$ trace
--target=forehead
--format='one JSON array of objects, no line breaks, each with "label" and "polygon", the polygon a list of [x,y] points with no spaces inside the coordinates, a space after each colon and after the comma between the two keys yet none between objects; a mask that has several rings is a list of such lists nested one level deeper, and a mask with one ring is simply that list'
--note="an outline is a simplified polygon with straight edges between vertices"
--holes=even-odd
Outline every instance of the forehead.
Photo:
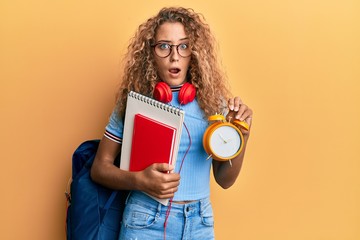
[{"label": "forehead", "polygon": [[160,40],[175,42],[183,39],[188,37],[187,36],[183,24],[179,22],[166,22],[161,25],[158,28],[156,32],[155,37],[156,41],[162,41]]}]

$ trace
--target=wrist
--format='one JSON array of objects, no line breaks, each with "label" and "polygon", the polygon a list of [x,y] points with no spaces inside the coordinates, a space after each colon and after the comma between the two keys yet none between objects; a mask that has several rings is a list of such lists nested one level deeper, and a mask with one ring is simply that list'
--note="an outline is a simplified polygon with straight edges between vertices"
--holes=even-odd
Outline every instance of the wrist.
[{"label": "wrist", "polygon": [[129,187],[133,190],[137,190],[142,191],[143,189],[143,177],[141,175],[141,171],[137,171],[139,172],[131,172],[134,174],[132,174],[133,176],[133,180],[131,181],[133,185],[133,186]]}]

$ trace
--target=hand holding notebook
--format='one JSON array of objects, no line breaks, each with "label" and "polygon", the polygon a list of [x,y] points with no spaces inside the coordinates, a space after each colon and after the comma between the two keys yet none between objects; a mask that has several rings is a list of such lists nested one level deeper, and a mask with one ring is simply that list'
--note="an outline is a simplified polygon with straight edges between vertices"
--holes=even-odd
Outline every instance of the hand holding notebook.
[{"label": "hand holding notebook", "polygon": [[[185,112],[183,110],[150,98],[132,91],[128,94],[125,117],[120,168],[124,170],[137,171],[141,170],[154,163],[161,162],[168,163],[175,166],[177,158],[180,141],[184,119]],[[152,197],[166,206],[169,199],[160,199]],[[160,137],[160,133],[165,134]],[[144,130],[137,130],[138,128]]]}]

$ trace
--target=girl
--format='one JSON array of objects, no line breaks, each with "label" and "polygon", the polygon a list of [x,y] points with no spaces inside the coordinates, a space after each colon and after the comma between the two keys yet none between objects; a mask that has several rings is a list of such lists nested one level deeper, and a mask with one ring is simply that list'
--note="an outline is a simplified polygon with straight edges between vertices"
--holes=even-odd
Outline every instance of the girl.
[{"label": "girl", "polygon": [[[121,230],[119,239],[162,239],[165,234],[165,222],[167,239],[214,239],[212,206],[209,199],[210,195],[209,183],[211,165],[216,182],[223,188],[228,188],[233,185],[241,169],[246,145],[249,137],[249,131],[241,129],[244,136],[244,147],[242,153],[232,160],[232,166],[227,162],[206,160],[208,156],[205,151],[202,144],[203,133],[208,126],[207,117],[216,113],[225,113],[228,121],[238,119],[251,125],[252,110],[237,97],[231,97],[226,82],[226,78],[218,64],[215,51],[215,41],[208,26],[201,15],[190,9],[180,8],[164,8],[155,16],[140,25],[128,48],[121,86],[118,93],[117,104],[111,116],[98,150],[91,172],[92,180],[110,188],[132,190],[128,197],[124,212]],[[123,119],[125,111],[127,93],[134,91],[153,98],[154,90],[161,81],[171,88],[172,96],[171,105],[182,108],[185,112],[185,124],[189,131],[192,144],[188,152],[189,138],[185,130],[182,134],[176,165],[162,164],[154,164],[140,172],[132,172],[121,170],[113,165],[114,159],[121,149],[124,124]],[[184,87],[190,87],[191,91],[196,91],[195,99],[179,99],[179,90]],[[169,206],[164,206],[142,192],[161,198],[171,198],[171,212]]]}]

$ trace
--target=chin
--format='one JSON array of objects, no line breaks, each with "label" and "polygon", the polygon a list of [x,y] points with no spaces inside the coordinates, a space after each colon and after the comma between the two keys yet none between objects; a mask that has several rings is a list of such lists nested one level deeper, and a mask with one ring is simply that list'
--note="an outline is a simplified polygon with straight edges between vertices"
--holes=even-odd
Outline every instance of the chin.
[{"label": "chin", "polygon": [[170,86],[177,86],[182,84],[186,82],[185,78],[184,80],[167,80],[163,81],[165,82]]}]

